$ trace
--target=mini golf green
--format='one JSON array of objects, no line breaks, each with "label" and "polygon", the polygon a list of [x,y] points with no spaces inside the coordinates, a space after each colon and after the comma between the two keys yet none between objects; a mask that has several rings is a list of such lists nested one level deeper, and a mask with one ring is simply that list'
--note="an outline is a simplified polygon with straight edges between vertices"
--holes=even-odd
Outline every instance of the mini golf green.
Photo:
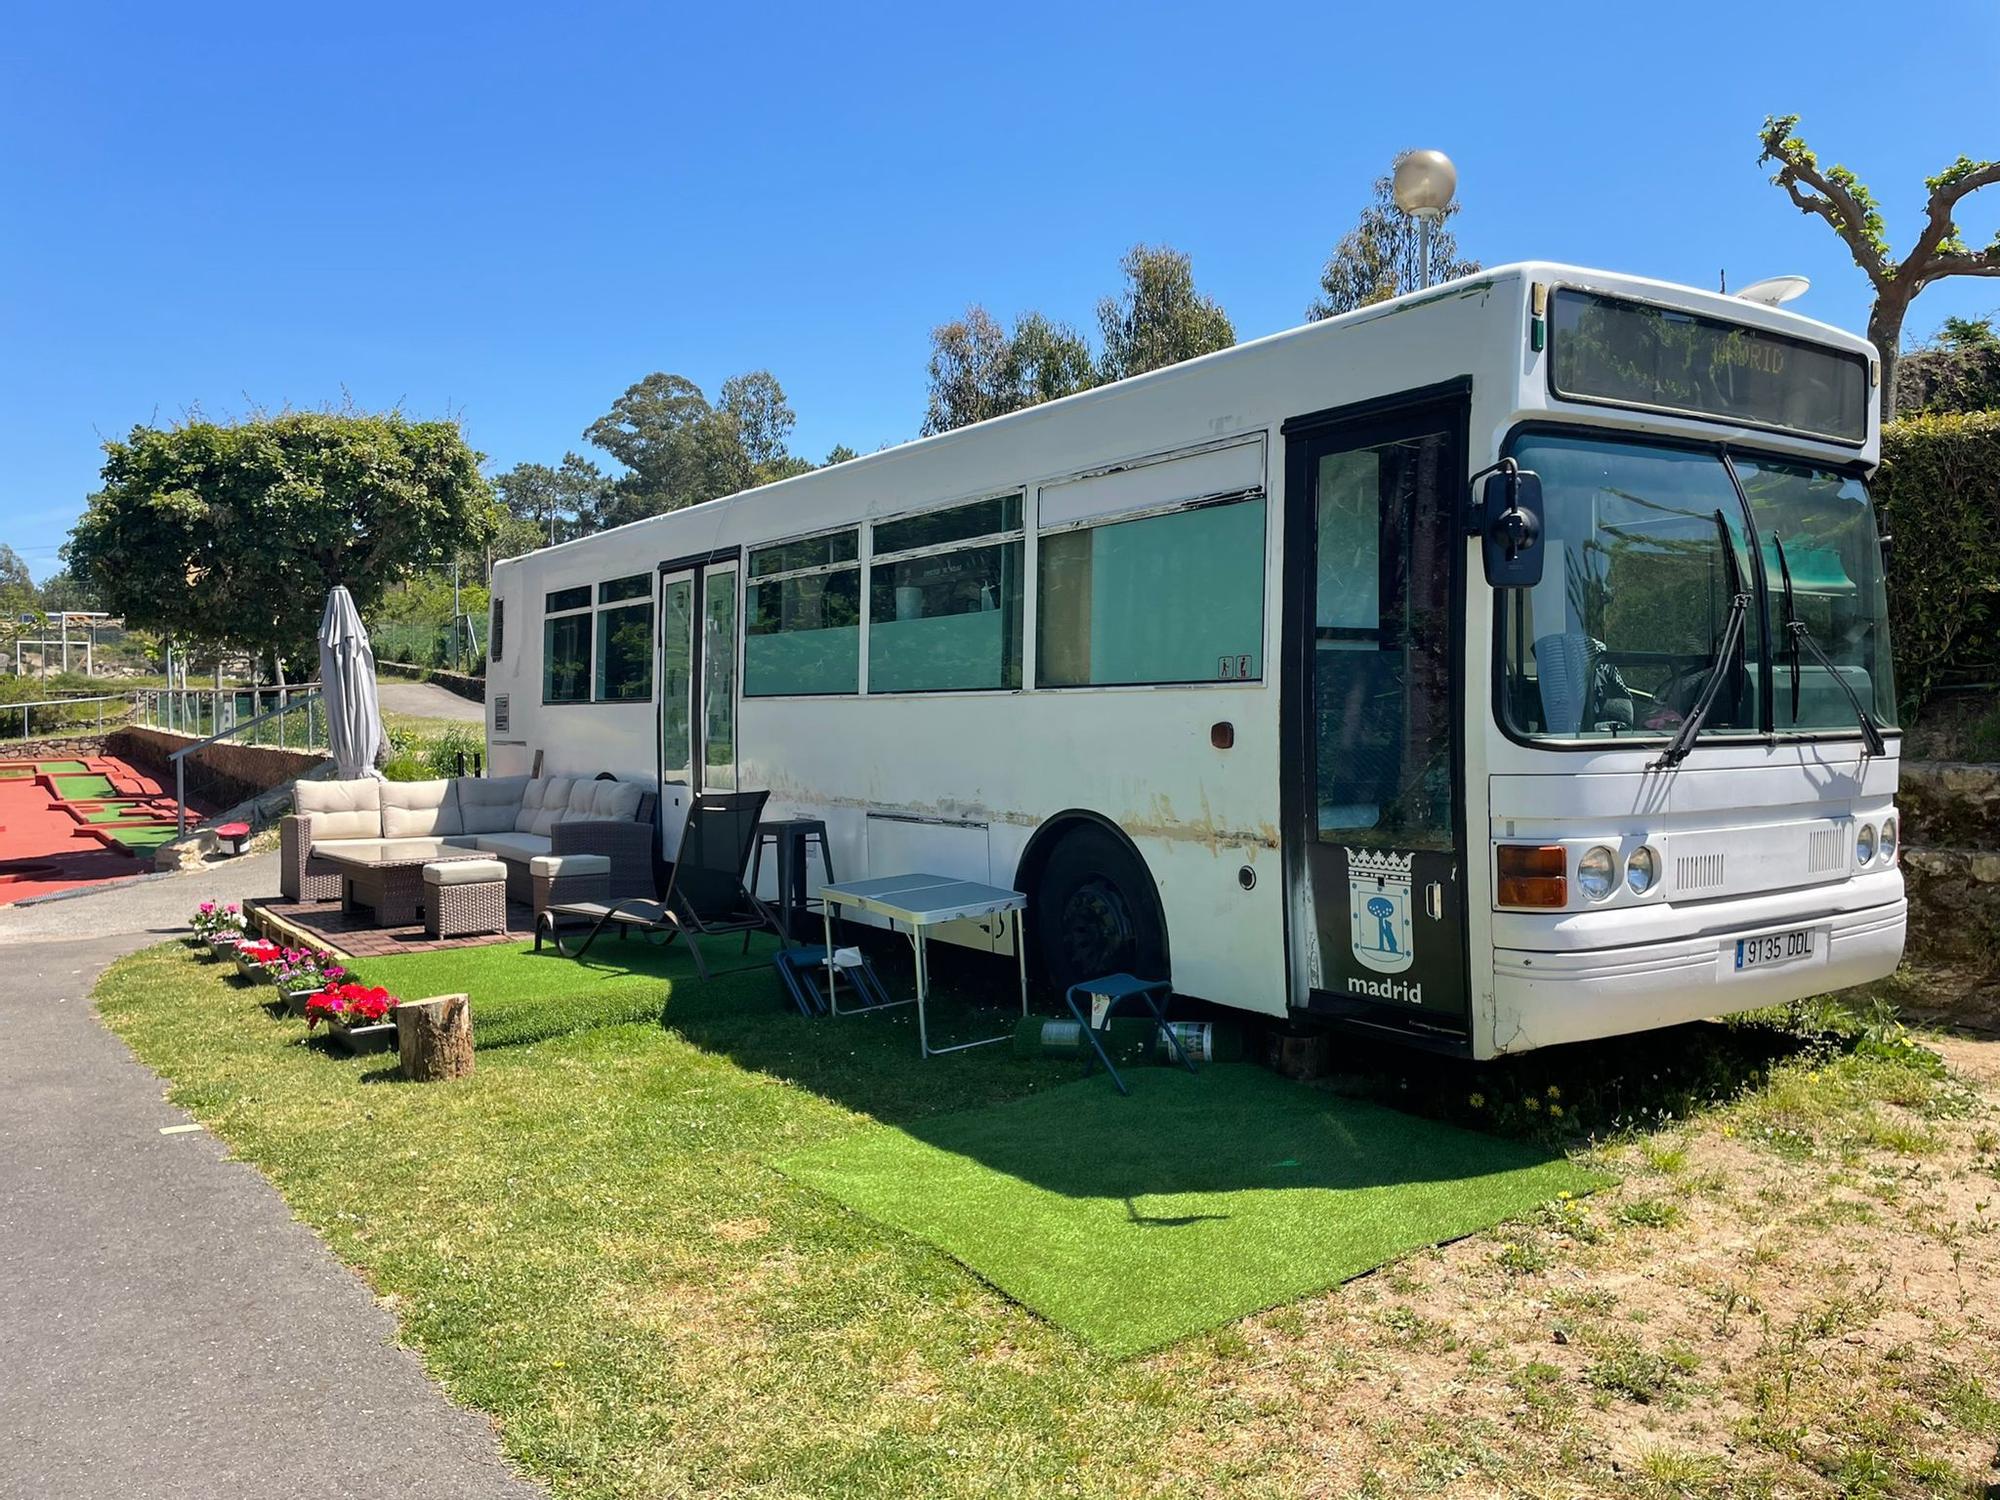
[{"label": "mini golf green", "polygon": [[174,824],[157,825],[132,825],[106,828],[102,830],[122,845],[135,849],[145,849],[156,848],[173,840],[177,834]]},{"label": "mini golf green", "polygon": [[1482,1135],[1292,1083],[1253,1065],[1216,1065],[1195,1076],[1158,1066],[1128,1069],[1131,1097],[1120,1097],[1102,1074],[1006,1104],[918,1121],[902,1129],[877,1125],[774,1163],[778,1170],[877,1221],[937,1245],[1001,1291],[1109,1354],[1133,1355],[1357,1276],[1406,1251],[1479,1231],[1558,1196],[1590,1191],[1609,1180],[1524,1143]]},{"label": "mini golf green", "polygon": [[88,772],[88,767],[83,761],[62,761],[37,762],[34,770],[40,774],[51,775],[80,774]]},{"label": "mini golf green", "polygon": [[[80,775],[55,775],[52,779],[58,795],[62,800],[69,801],[97,800],[116,797],[116,790],[109,779],[101,775],[84,774]],[[83,767],[79,765],[76,769],[83,772]]]}]

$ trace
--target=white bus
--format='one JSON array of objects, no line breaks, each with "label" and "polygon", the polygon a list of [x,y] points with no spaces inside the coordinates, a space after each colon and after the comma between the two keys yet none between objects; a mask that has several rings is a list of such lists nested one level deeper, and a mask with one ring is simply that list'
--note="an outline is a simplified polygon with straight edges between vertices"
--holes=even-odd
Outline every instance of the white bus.
[{"label": "white bus", "polygon": [[[493,772],[615,773],[661,785],[661,855],[672,858],[688,796],[702,789],[769,789],[770,813],[824,819],[840,878],[930,871],[1022,889],[1030,960],[1056,985],[1120,970],[1170,978],[1179,993],[1273,1017],[1313,1016],[1477,1058],[1754,1008],[1884,977],[1899,961],[1906,919],[1895,808],[1898,745],[1878,533],[1865,481],[1878,456],[1876,356],[1865,340],[1781,310],[1679,286],[1549,263],[1491,271],[1010,415],[513,559],[494,569],[487,730]],[[1011,951],[1012,936],[966,926],[957,940]]]}]

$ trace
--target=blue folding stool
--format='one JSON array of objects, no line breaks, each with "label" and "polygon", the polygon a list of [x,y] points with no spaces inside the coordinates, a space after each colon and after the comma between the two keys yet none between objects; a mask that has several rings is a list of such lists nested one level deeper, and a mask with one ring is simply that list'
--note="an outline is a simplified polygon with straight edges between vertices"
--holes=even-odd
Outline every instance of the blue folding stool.
[{"label": "blue folding stool", "polygon": [[1198,1072],[1164,1015],[1163,1006],[1172,989],[1170,980],[1142,980],[1124,972],[1070,986],[1065,999],[1095,1057],[1086,1060],[1085,1076],[1100,1062],[1121,1094],[1129,1096],[1129,1091],[1105,1050],[1098,1031],[1092,1026],[1087,1004],[1092,997],[1108,1000],[1102,1018],[1107,1024],[1120,1003],[1136,997],[1143,1002],[1169,1052],[1192,1074]]},{"label": "blue folding stool", "polygon": [[[774,958],[773,962],[792,1001],[802,1015],[809,1017],[830,1014],[830,1006],[820,984],[827,967],[826,949],[820,945],[803,945],[783,949]],[[858,963],[840,964],[843,974],[859,995],[863,1008],[886,1007],[891,1002],[879,978],[864,956]]]}]

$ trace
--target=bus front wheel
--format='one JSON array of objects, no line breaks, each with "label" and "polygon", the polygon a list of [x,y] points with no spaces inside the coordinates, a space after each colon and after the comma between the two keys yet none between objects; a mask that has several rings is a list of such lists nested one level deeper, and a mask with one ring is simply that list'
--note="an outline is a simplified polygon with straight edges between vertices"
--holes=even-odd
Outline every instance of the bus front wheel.
[{"label": "bus front wheel", "polygon": [[1125,971],[1149,979],[1167,975],[1166,940],[1156,896],[1150,877],[1129,846],[1101,827],[1085,824],[1066,832],[1049,856],[1033,896],[1031,918],[1042,975],[1059,996],[1075,983]]}]

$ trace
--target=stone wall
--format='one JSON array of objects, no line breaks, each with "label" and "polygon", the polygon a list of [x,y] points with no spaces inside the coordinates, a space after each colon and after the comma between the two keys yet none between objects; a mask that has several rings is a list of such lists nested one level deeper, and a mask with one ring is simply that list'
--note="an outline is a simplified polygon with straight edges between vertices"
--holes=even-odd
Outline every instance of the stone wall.
[{"label": "stone wall", "polygon": [[[308,774],[326,761],[322,754],[224,742],[208,745],[187,759],[186,788],[190,800],[212,808],[230,807]],[[126,728],[107,738],[106,750],[154,778],[170,796],[174,788],[174,767],[168,756],[193,741],[193,737],[146,728]]]},{"label": "stone wall", "polygon": [[2000,1027],[2000,765],[1905,761],[1900,768],[1898,804],[1903,816],[1903,867],[1910,908],[1907,951],[1912,961],[1947,966],[1967,977],[1966,993],[1951,1007],[1954,1019]]},{"label": "stone wall", "polygon": [[79,760],[106,754],[106,737],[92,736],[0,743],[0,760]]}]

